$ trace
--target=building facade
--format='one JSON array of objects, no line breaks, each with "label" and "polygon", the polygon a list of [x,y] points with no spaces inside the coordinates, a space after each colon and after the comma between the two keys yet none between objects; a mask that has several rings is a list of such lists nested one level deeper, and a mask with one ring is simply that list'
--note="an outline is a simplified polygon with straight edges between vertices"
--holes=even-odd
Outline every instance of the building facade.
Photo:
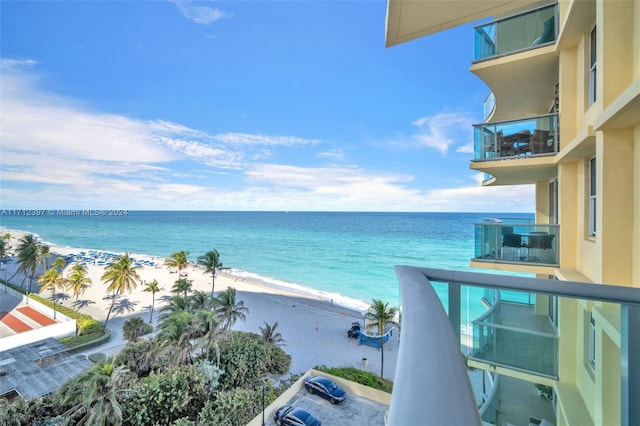
[{"label": "building facade", "polygon": [[[640,0],[562,0],[558,2],[518,0],[450,1],[388,0],[386,42],[388,47],[471,22],[484,22],[473,29],[474,57],[469,70],[485,82],[491,92],[484,103],[485,121],[474,126],[474,156],[470,168],[485,173],[484,186],[535,184],[535,221],[489,221],[476,225],[476,248],[472,266],[478,268],[535,273],[537,278],[585,283],[640,288]],[[617,425],[625,422],[624,406],[635,402],[619,390],[625,380],[621,370],[621,351],[624,344],[620,304],[539,295],[534,302],[535,315],[548,321],[557,337],[556,364],[551,369],[517,368],[479,356],[471,358],[473,366],[536,383],[552,386],[557,425]]]}]

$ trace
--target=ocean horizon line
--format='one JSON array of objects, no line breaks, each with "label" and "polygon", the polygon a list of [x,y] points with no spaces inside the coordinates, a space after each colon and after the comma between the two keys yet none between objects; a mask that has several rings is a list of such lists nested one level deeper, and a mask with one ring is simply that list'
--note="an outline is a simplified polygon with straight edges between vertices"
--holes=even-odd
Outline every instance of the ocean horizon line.
[{"label": "ocean horizon line", "polygon": [[[118,216],[118,212],[130,212],[151,213],[156,212],[160,213],[165,212],[169,213],[173,212],[182,213],[284,213],[310,213],[315,214],[319,213],[362,214],[467,214],[471,215],[484,214],[491,215],[534,214],[534,212],[524,211],[429,211],[361,210],[297,210],[293,209],[273,210],[231,210],[225,209],[219,210],[211,209],[207,210],[203,209],[190,209],[186,210],[178,209],[171,210],[161,209],[146,209],[114,208],[58,207],[42,209],[40,208],[15,208],[11,207],[7,208],[3,207],[0,211],[0,217],[5,216],[22,216],[45,217],[52,212],[76,211],[97,212],[108,212],[104,215]],[[35,214],[29,214],[26,212],[32,212]]]}]

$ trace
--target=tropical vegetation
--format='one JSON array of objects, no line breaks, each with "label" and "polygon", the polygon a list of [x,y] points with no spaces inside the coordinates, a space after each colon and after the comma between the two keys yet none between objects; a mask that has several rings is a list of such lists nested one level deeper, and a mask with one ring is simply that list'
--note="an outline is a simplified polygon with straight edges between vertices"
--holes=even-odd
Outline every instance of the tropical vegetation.
[{"label": "tropical vegetation", "polygon": [[388,303],[378,299],[372,299],[372,303],[367,312],[367,316],[370,321],[371,327],[378,327],[378,334],[380,338],[381,368],[380,373],[380,377],[384,377],[383,373],[384,367],[384,342],[383,338],[385,331],[385,327],[389,324],[399,325],[395,322],[395,318],[398,312],[398,308],[390,307]]},{"label": "tropical vegetation", "polygon": [[[260,412],[265,376],[278,377],[288,373],[291,359],[283,350],[256,333],[234,332],[226,328],[243,318],[248,310],[242,301],[236,299],[235,289],[229,288],[217,298],[203,292],[191,291],[176,293],[162,310],[156,336],[142,339],[146,324],[139,316],[125,321],[122,334],[131,342],[114,358],[93,357],[98,363],[82,375],[70,381],[53,394],[30,401],[11,404],[0,402],[0,424],[37,424],[190,425],[211,424],[244,425]],[[284,379],[277,383],[269,381],[264,403],[269,404],[291,385],[292,381]]]},{"label": "tropical vegetation", "polygon": [[6,272],[6,264],[8,260],[12,255],[11,239],[11,235],[8,233],[4,233],[0,238],[0,260],[3,264],[3,268]]},{"label": "tropical vegetation", "polygon": [[[27,402],[20,400],[12,404],[0,399],[0,424],[65,425],[196,425],[209,424],[244,425],[261,412],[263,404],[270,404],[298,379],[299,375],[284,376],[289,370],[292,358],[283,351],[284,338],[278,331],[278,322],[259,327],[259,333],[232,331],[234,324],[245,320],[249,310],[239,298],[235,288],[229,287],[215,296],[214,289],[215,269],[221,267],[218,253],[209,271],[212,275],[212,292],[194,291],[190,281],[182,276],[188,251],[172,254],[171,264],[179,270],[179,276],[158,316],[155,330],[140,317],[132,317],[123,323],[122,336],[130,342],[113,358],[99,352],[89,357],[96,364],[84,373],[66,383],[55,393]],[[102,338],[116,301],[120,296],[135,289],[140,282],[138,269],[126,253],[105,268],[102,277],[108,297],[112,301],[104,324],[64,306],[59,306],[59,312],[78,319],[78,336],[60,339],[70,347],[77,347]],[[18,248],[20,266],[28,278],[32,280],[39,265],[45,271],[38,281],[54,294],[57,287],[71,290],[76,300],[91,282],[82,266],[74,264],[68,277],[63,276],[64,261],[59,257],[46,269],[46,253],[35,239],[23,238]],[[316,367],[328,373],[384,390],[390,391],[389,382],[356,368],[332,369]],[[374,299],[369,317],[382,327],[393,320],[396,310]],[[151,293],[152,300],[149,324],[153,321],[156,294],[164,289],[154,280],[144,284],[144,291]],[[56,307],[56,301],[29,295],[45,304]]]},{"label": "tropical vegetation", "polygon": [[217,269],[222,268],[223,264],[219,261],[220,257],[219,252],[213,249],[198,257],[197,262],[199,265],[205,268],[205,273],[211,273],[212,283],[211,294],[214,295],[215,285],[215,277]]},{"label": "tropical vegetation", "polygon": [[155,307],[155,298],[156,294],[164,289],[160,287],[160,286],[156,278],[150,282],[146,283],[145,283],[143,291],[152,293],[152,303],[150,312],[150,316],[149,323],[153,323],[153,315]]},{"label": "tropical vegetation", "polygon": [[53,305],[54,319],[56,319],[56,306],[55,291],[60,288],[66,286],[66,281],[63,276],[62,271],[66,264],[65,260],[61,257],[57,257],[49,269],[44,272],[38,281],[41,285],[40,292],[49,289],[51,290],[51,298]]},{"label": "tropical vegetation", "polygon": [[91,278],[87,277],[87,267],[80,263],[75,263],[71,268],[70,274],[67,278],[67,289],[71,291],[74,298],[75,296],[75,302],[76,306],[80,306],[78,304],[79,295],[80,297],[92,283]]},{"label": "tropical vegetation", "polygon": [[217,297],[217,306],[216,310],[222,319],[222,328],[227,335],[234,323],[239,319],[244,321],[248,312],[248,308],[245,307],[243,301],[236,301],[236,289],[232,287],[229,287]]},{"label": "tropical vegetation", "polygon": [[393,383],[390,381],[367,371],[352,367],[328,367],[323,365],[321,366],[315,366],[314,369],[338,377],[376,389],[389,393],[391,393],[393,388]]},{"label": "tropical vegetation", "polygon": [[150,333],[153,331],[153,327],[149,324],[145,323],[143,319],[139,317],[134,317],[124,322],[122,330],[123,336],[127,341],[132,342],[136,341],[142,336]]},{"label": "tropical vegetation", "polygon": [[277,331],[278,324],[277,320],[274,324],[268,324],[265,320],[264,322],[265,326],[263,327],[260,326],[259,328],[262,337],[265,342],[278,346],[280,345],[284,345],[285,341],[280,332]]},{"label": "tropical vegetation", "polygon": [[165,262],[166,265],[172,268],[176,268],[178,273],[178,278],[182,277],[182,270],[188,266],[188,259],[189,251],[179,251],[171,254],[169,258]]},{"label": "tropical vegetation", "polygon": [[118,298],[125,292],[130,292],[137,287],[137,284],[140,280],[138,273],[140,266],[135,266],[128,253],[126,253],[117,258],[115,262],[105,267],[105,271],[101,279],[108,285],[107,292],[111,294],[107,296],[112,302],[109,308],[105,322],[106,327],[115,304]]},{"label": "tropical vegetation", "polygon": [[37,272],[39,266],[46,270],[46,258],[50,255],[48,246],[42,244],[33,234],[27,234],[18,241],[17,252],[18,259],[17,263],[19,266],[14,276],[19,273],[23,273],[24,277],[21,288],[24,286],[24,282],[26,279],[28,283],[27,294],[31,293],[31,288],[32,282]]}]

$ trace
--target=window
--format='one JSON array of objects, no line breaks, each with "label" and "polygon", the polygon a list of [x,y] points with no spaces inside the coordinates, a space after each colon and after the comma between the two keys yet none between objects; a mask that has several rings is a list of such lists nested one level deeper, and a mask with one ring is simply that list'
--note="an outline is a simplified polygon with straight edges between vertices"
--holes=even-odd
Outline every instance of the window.
[{"label": "window", "polygon": [[597,49],[596,36],[596,28],[595,25],[590,35],[590,50],[589,57],[590,63],[589,86],[589,105],[592,105],[596,100],[596,58]]},{"label": "window", "polygon": [[595,346],[596,337],[595,320],[590,312],[589,319],[589,324],[588,347],[588,360],[590,365],[595,368],[596,355],[595,352],[596,344]]},{"label": "window", "polygon": [[596,207],[597,203],[596,192],[596,158],[594,157],[590,159],[589,166],[589,233],[592,237],[596,235]]}]

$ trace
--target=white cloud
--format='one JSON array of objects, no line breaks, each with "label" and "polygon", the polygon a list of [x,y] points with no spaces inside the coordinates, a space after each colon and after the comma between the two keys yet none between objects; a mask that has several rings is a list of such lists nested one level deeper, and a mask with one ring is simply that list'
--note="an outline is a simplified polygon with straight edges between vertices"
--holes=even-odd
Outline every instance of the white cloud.
[{"label": "white cloud", "polygon": [[[386,170],[369,170],[364,166],[337,166],[328,164],[348,161],[341,148],[321,150],[324,140],[283,135],[266,135],[241,132],[208,133],[165,120],[141,120],[120,115],[97,112],[76,100],[41,90],[30,60],[1,60],[2,72],[0,130],[0,168],[2,175],[0,198],[5,208],[93,208],[241,210],[432,211],[513,211],[532,210],[533,191],[530,187],[482,188],[479,184],[483,175],[467,176],[457,188],[443,189],[416,188],[416,180],[410,174]],[[418,120],[415,124],[434,139],[443,138],[447,148],[460,142],[453,134],[462,119],[444,114]],[[300,162],[283,165],[273,160],[265,162],[289,148],[295,148]],[[314,167],[305,165],[311,159],[318,162]]]},{"label": "white cloud", "polygon": [[343,151],[339,149],[332,149],[334,150],[325,151],[318,154],[318,158],[326,159],[334,161],[344,161],[345,159],[345,155]]},{"label": "white cloud", "polygon": [[215,135],[214,138],[218,141],[234,145],[255,145],[278,146],[309,145],[314,145],[320,143],[320,140],[314,139],[307,139],[296,137],[276,135],[262,135],[242,133],[236,133],[230,132]]},{"label": "white cloud", "polygon": [[36,65],[39,63],[37,61],[29,59],[4,58],[0,58],[0,66],[4,67],[8,67],[31,66]]},{"label": "white cloud", "polygon": [[[460,145],[464,146],[457,149],[458,152],[473,152],[472,137],[472,121],[466,114],[446,112],[442,112],[434,115],[420,118],[411,123],[418,128],[419,133],[414,136],[419,145],[438,150],[443,154],[446,154],[451,146]],[[467,149],[471,143],[471,151]]]},{"label": "white cloud", "polygon": [[[150,197],[148,201],[139,203],[146,208],[176,208],[170,198],[178,193],[193,195],[211,193],[210,186],[217,187],[216,177],[224,176],[223,170],[235,170],[240,172],[257,158],[270,156],[269,152],[259,147],[266,146],[270,147],[317,144],[317,140],[286,136],[239,133],[210,134],[165,120],[140,120],[119,115],[96,112],[76,100],[42,91],[34,74],[24,72],[24,67],[32,65],[35,61],[6,59],[1,61],[3,85],[0,95],[3,111],[0,117],[2,187],[0,187],[3,203],[11,202],[18,206],[62,203],[66,205],[110,199],[119,202],[129,196],[131,204],[136,205],[135,197]],[[193,168],[187,162],[192,162],[209,173],[192,173]],[[20,192],[11,188],[25,186],[29,189]],[[201,184],[193,185],[193,181],[207,179]]]},{"label": "white cloud", "polygon": [[231,15],[219,9],[208,6],[196,5],[192,0],[169,0],[175,4],[179,11],[187,18],[198,24],[208,25],[219,20],[232,17]]}]

